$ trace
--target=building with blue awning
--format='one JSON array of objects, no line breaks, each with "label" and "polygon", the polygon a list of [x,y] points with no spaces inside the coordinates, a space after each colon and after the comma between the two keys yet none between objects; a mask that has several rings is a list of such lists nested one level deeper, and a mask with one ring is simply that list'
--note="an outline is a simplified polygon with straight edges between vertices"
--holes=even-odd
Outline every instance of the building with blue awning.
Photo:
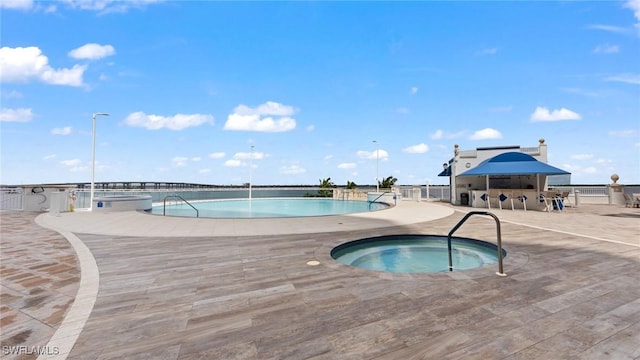
[{"label": "building with blue awning", "polygon": [[486,202],[492,189],[502,199],[507,198],[517,192],[521,202],[526,191],[535,200],[537,193],[548,190],[550,176],[562,176],[570,182],[570,173],[566,171],[547,164],[547,146],[542,138],[537,147],[504,146],[500,147],[485,147],[472,150],[459,150],[457,144],[454,148],[454,157],[447,163],[443,163],[443,170],[438,176],[450,176],[451,203],[461,205],[482,206],[475,204],[476,194]]}]

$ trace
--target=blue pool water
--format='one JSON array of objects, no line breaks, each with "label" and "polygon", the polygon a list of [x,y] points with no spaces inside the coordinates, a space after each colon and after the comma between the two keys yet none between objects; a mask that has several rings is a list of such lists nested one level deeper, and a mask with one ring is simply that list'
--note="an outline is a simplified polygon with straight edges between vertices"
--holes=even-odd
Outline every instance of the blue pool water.
[{"label": "blue pool water", "polygon": [[[371,270],[398,273],[425,273],[449,271],[449,264],[447,242],[447,236],[421,235],[394,235],[358,240],[342,244],[332,250],[331,255],[335,260],[347,265]],[[498,259],[497,247],[491,243],[466,238],[452,237],[452,243],[453,271],[471,269],[497,263]],[[503,256],[507,256],[504,249]]]},{"label": "blue pool water", "polygon": [[[199,217],[220,218],[263,218],[286,217],[297,217],[335,215],[379,210],[389,207],[385,204],[379,203],[370,203],[366,201],[345,201],[329,199],[305,198],[279,198],[277,199],[254,199],[250,201],[246,199],[205,201],[193,201],[189,202],[199,211]],[[167,202],[166,215],[192,217],[196,216],[195,210],[183,202]],[[152,208],[152,214],[163,214],[163,205],[157,205]]]}]

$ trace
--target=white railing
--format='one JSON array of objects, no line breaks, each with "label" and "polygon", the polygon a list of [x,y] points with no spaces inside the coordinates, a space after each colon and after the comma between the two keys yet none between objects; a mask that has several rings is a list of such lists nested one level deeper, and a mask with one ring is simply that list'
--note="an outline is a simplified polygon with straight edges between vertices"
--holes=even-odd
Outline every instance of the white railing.
[{"label": "white railing", "polygon": [[22,188],[0,188],[0,210],[23,210],[24,192]]},{"label": "white railing", "polygon": [[440,201],[449,202],[450,196],[449,185],[431,185],[427,186],[421,185],[423,186],[400,186],[394,187],[394,190],[398,195],[401,200],[424,201]]},{"label": "white railing", "polygon": [[553,186],[553,189],[563,192],[569,191],[571,197],[577,192],[578,190],[581,197],[608,197],[608,190],[606,186]]}]

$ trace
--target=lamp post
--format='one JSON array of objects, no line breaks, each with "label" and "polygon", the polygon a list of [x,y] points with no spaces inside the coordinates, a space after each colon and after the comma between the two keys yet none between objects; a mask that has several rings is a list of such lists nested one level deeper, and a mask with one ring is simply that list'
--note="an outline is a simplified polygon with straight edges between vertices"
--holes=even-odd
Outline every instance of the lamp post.
[{"label": "lamp post", "polygon": [[92,118],[92,173],[91,177],[90,198],[90,204],[89,211],[93,210],[94,189],[95,179],[95,154],[96,132],[96,120],[97,116],[109,116],[109,113],[93,113]]},{"label": "lamp post", "polygon": [[380,185],[379,178],[379,145],[377,141],[375,140],[373,140],[373,144],[374,142],[377,146],[376,153],[376,192],[379,192],[379,183]]},{"label": "lamp post", "polygon": [[253,157],[254,147],[255,146],[251,145],[250,152],[250,164],[249,191],[249,199],[251,202],[252,198],[252,177]]}]

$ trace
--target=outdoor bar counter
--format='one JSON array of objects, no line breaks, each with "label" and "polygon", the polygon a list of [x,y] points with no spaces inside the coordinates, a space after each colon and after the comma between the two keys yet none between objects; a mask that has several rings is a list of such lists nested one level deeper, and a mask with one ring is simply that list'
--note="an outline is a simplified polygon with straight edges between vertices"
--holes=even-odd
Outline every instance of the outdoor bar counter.
[{"label": "outdoor bar counter", "polygon": [[[488,208],[487,202],[490,202],[490,208],[495,209],[499,209],[501,205],[503,209],[512,209],[512,204],[514,209],[539,210],[544,209],[538,198],[538,192],[534,189],[490,189],[489,191],[485,190],[470,190],[469,192],[470,206],[477,208]],[[543,194],[548,193],[543,191]]]}]

